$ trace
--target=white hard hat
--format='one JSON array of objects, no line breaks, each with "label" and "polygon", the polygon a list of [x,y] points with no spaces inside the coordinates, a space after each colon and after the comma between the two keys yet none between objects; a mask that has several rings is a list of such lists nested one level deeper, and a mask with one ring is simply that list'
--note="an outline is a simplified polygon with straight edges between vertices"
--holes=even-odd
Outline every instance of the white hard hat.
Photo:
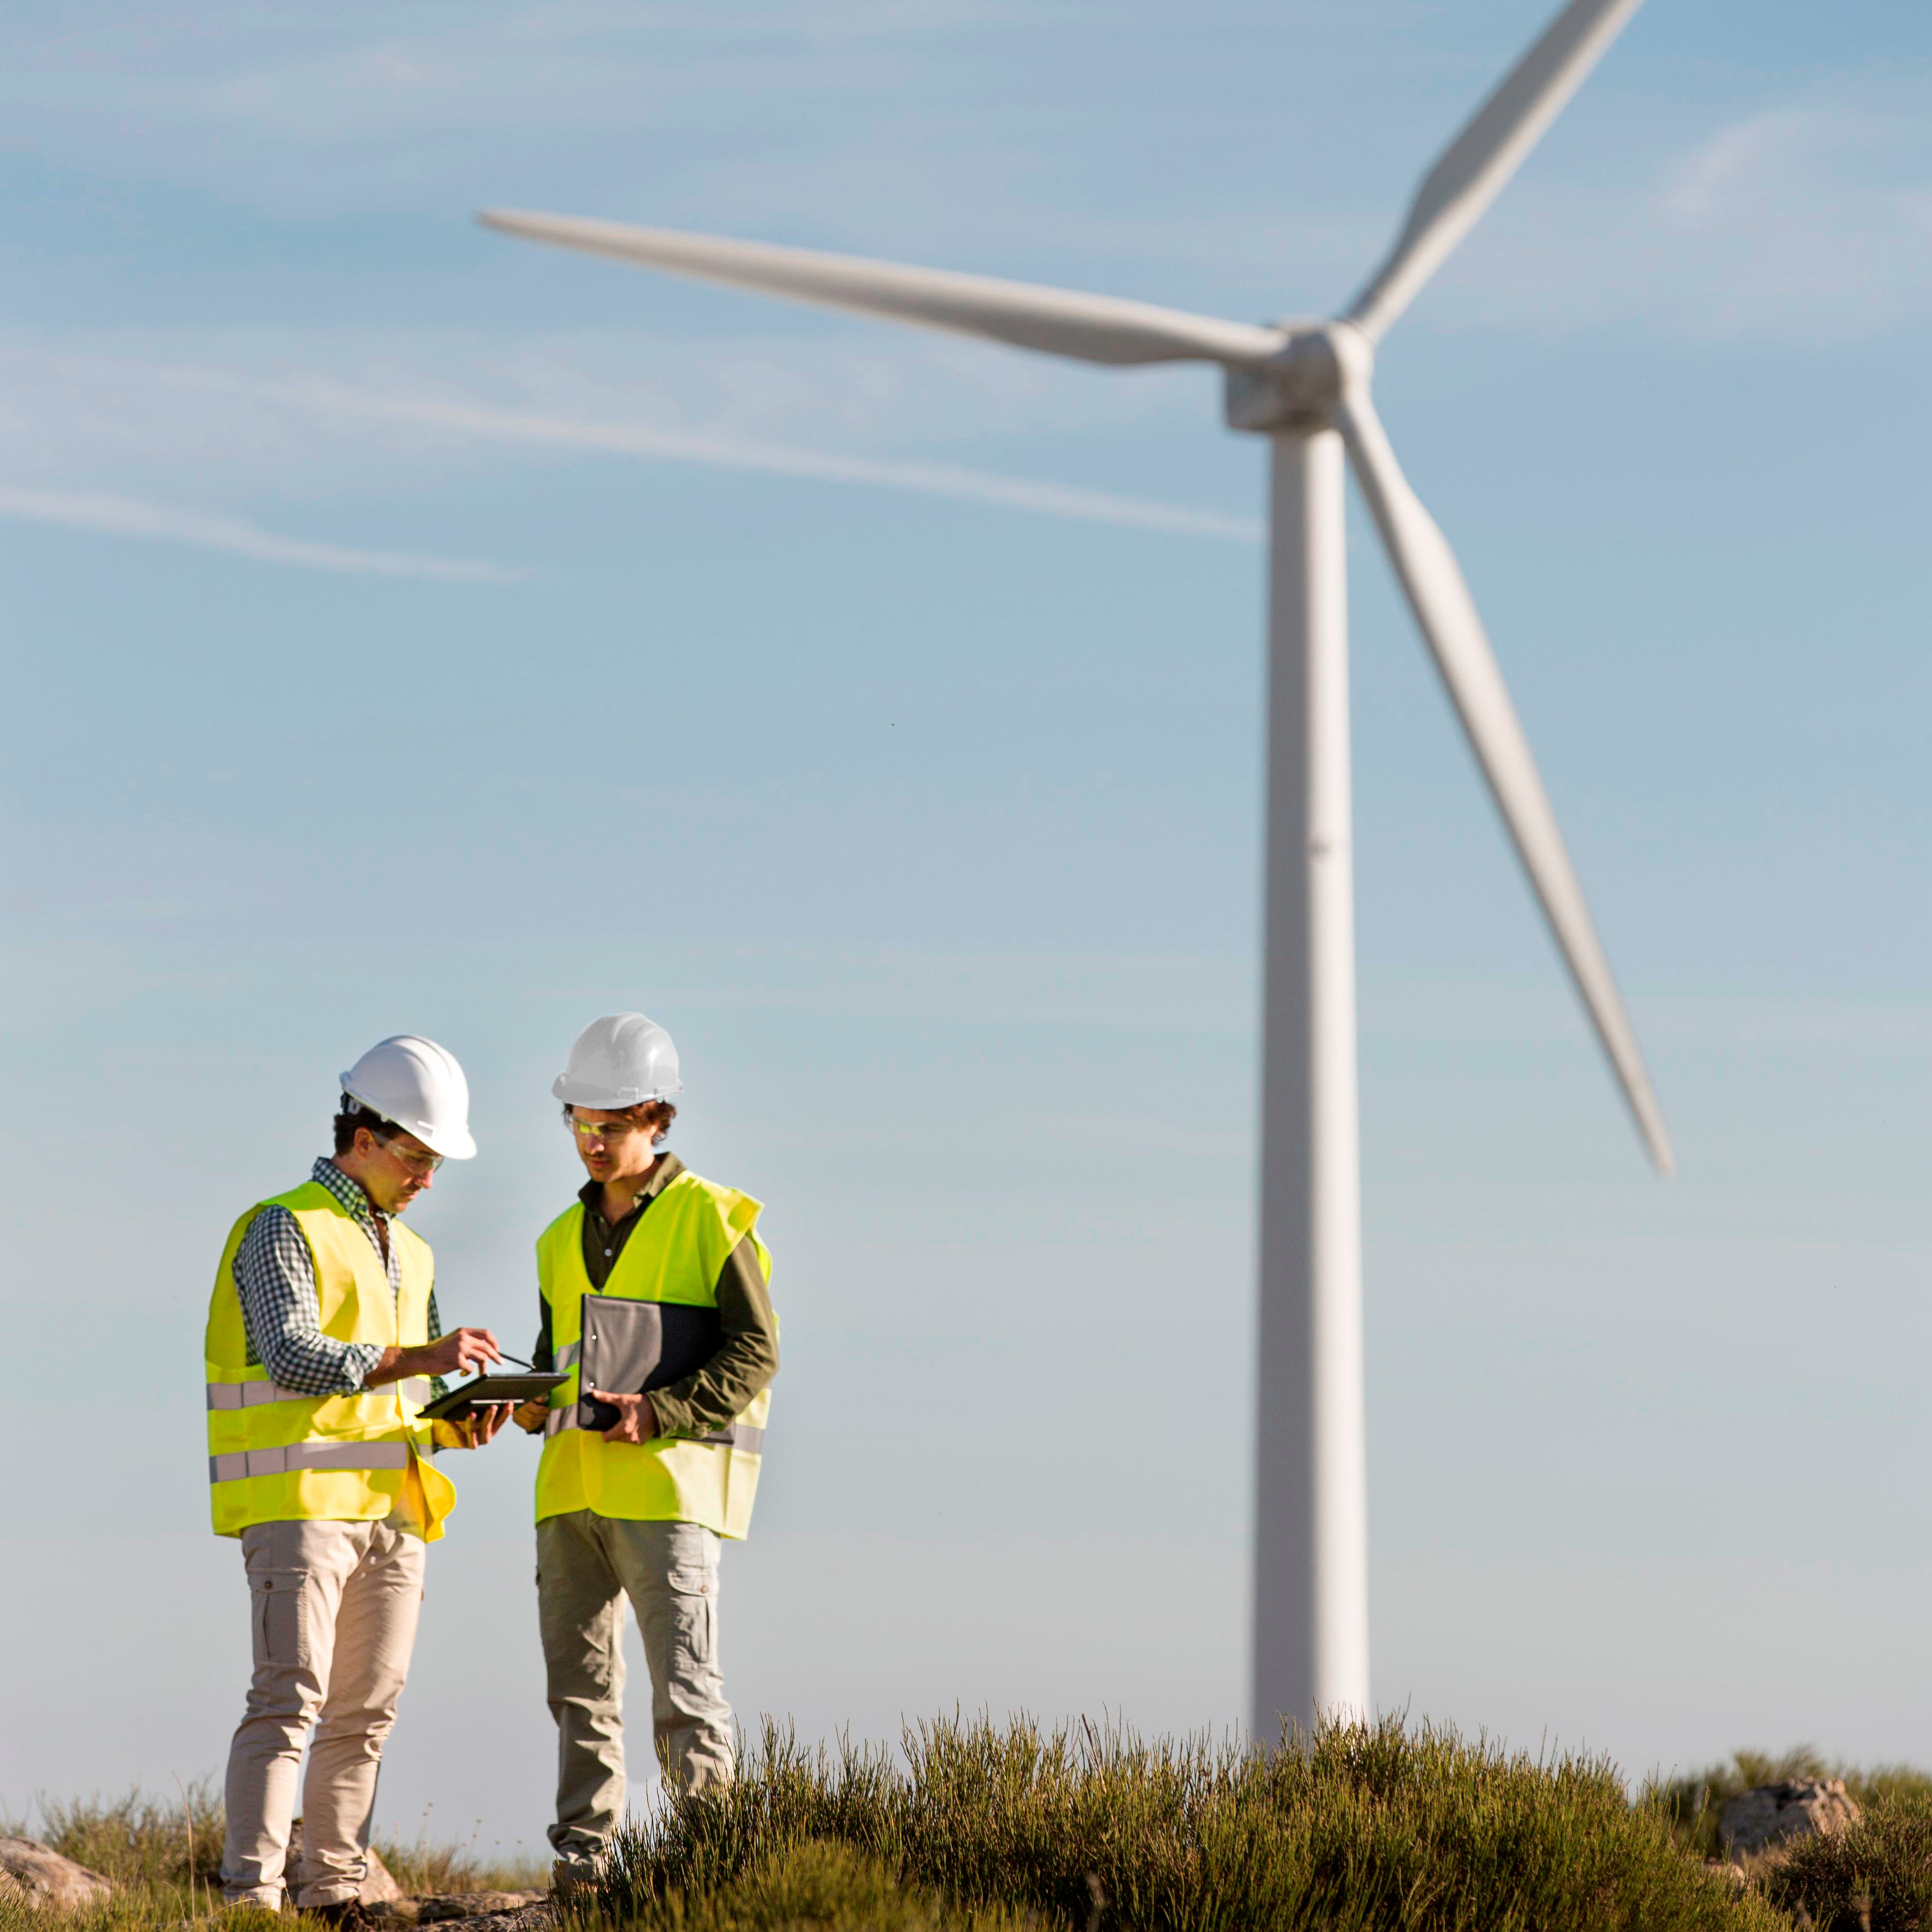
[{"label": "white hard hat", "polygon": [[340,1078],[341,1087],[352,1099],[405,1130],[438,1155],[459,1160],[472,1157],[477,1150],[468,1125],[469,1091],[465,1076],[454,1057],[439,1045],[419,1036],[401,1035],[385,1039],[368,1050]]},{"label": "white hard hat", "polygon": [[676,1049],[668,1031],[640,1013],[627,1012],[600,1018],[583,1031],[572,1046],[566,1071],[553,1083],[553,1095],[566,1103],[608,1112],[669,1098],[682,1090]]}]

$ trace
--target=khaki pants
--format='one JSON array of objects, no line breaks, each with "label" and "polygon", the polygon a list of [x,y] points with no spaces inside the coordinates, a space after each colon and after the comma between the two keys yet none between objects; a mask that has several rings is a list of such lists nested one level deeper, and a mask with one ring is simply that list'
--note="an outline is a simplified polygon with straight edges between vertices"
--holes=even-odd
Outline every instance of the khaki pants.
[{"label": "khaki pants", "polygon": [[226,1834],[222,1873],[226,1900],[278,1908],[284,1888],[284,1866],[303,1742],[312,1724],[315,1732],[302,1792],[305,1863],[296,1903],[304,1909],[355,1899],[366,1874],[364,1855],[382,1747],[392,1728],[412,1649],[422,1595],[425,1546],[420,1538],[381,1521],[278,1521],[250,1526],[241,1538],[251,1593],[254,1668],[244,1716],[232,1739],[226,1781]]},{"label": "khaki pants", "polygon": [[653,1730],[660,1766],[670,1787],[685,1794],[730,1780],[734,1761],[731,1712],[724,1697],[716,1646],[719,1538],[692,1522],[617,1520],[583,1510],[546,1518],[537,1525],[538,1606],[550,1709],[560,1729],[557,1818],[548,1835],[560,1862],[587,1873],[603,1852],[624,1811],[627,1792],[622,1731],[623,1602],[627,1596],[635,1611],[652,1681]]}]

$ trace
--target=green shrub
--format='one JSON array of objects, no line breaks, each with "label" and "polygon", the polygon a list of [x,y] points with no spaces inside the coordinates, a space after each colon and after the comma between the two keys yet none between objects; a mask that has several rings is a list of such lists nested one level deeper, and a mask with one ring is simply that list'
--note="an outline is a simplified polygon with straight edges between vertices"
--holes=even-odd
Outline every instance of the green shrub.
[{"label": "green shrub", "polygon": [[[1604,1760],[1536,1760],[1460,1740],[1452,1730],[1388,1720],[1373,1726],[1333,1726],[1270,1760],[1204,1742],[1144,1744],[1126,1732],[1042,1732],[1030,1723],[939,1722],[907,1733],[903,1770],[880,1751],[808,1752],[771,1725],[734,1784],[624,1830],[598,1896],[600,1913],[616,1923],[653,1929],[787,1923],[746,1914],[790,1873],[814,1872],[820,1908],[789,1923],[842,1925],[843,1883],[892,1886],[897,1911],[952,1913],[983,1925],[1014,1912],[1057,1927],[1223,1932],[1257,1927],[1390,1932],[1767,1932],[1789,1922],[1680,1850],[1660,1808],[1630,1804],[1616,1769]],[[842,1847],[856,1864],[801,1865],[815,1848]],[[910,1916],[907,1926],[950,1922]]]},{"label": "green shrub", "polygon": [[1932,1802],[1932,1775],[1910,1766],[1882,1766],[1867,1770],[1826,1760],[1811,1746],[1799,1744],[1778,1756],[1751,1750],[1739,1750],[1730,1760],[1666,1781],[1651,1780],[1644,1796],[1668,1816],[1679,1843],[1706,1858],[1721,1856],[1718,1822],[1724,1804],[1732,1797],[1757,1786],[1802,1779],[1840,1778],[1844,1780],[1848,1794],[1862,1809],[1886,1798],[1914,1797]]},{"label": "green shrub", "polygon": [[1893,1790],[1874,1796],[1858,1821],[1840,1833],[1818,1834],[1796,1841],[1763,1868],[1760,1881],[1768,1898],[1802,1925],[1808,1923],[1826,1932],[1904,1932],[1932,1924],[1932,1797],[1922,1790]]},{"label": "green shrub", "polygon": [[884,1862],[834,1842],[814,1841],[794,1844],[756,1862],[736,1878],[695,1896],[674,1890],[648,1908],[637,1922],[672,1932],[1023,1932],[1040,1923],[1033,1914],[1017,1915],[997,1906],[968,1910],[950,1905],[929,1888],[904,1886]]},{"label": "green shrub", "polygon": [[218,1897],[224,1832],[222,1808],[208,1781],[200,1780],[182,1790],[178,1800],[160,1801],[133,1790],[118,1800],[40,1798],[42,1828],[34,1834],[61,1854],[102,1874],[121,1886],[178,1888],[184,1894],[194,1886],[212,1885]]}]

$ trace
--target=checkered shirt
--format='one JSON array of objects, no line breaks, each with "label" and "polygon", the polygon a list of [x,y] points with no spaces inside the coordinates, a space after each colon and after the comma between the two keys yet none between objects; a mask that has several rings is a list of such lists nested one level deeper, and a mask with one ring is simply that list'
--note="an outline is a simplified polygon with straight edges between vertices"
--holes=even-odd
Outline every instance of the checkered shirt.
[{"label": "checkered shirt", "polygon": [[[244,1317],[250,1364],[265,1366],[274,1383],[307,1396],[358,1394],[385,1352],[384,1344],[342,1342],[322,1334],[312,1254],[293,1214],[284,1208],[270,1204],[255,1216],[238,1249],[232,1267]],[[385,1240],[392,1218],[375,1209],[361,1186],[326,1157],[315,1161],[310,1178],[328,1190],[350,1212],[385,1262],[392,1297],[400,1294],[400,1265],[396,1242]],[[442,1334],[434,1288],[428,1303],[427,1340],[434,1342]]]}]

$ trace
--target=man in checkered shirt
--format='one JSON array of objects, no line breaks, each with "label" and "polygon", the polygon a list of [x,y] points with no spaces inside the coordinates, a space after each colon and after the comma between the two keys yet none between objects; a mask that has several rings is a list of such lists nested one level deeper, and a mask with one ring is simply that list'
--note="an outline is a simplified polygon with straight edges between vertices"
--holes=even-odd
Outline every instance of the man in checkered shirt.
[{"label": "man in checkered shirt", "polygon": [[[229,1901],[279,1908],[286,1889],[302,1910],[340,1925],[374,1925],[359,1902],[377,1772],[413,1648],[428,1542],[440,1538],[454,1490],[425,1458],[433,1448],[478,1447],[493,1438],[508,1410],[494,1407],[462,1424],[422,1421],[417,1412],[448,1374],[483,1368],[501,1358],[488,1329],[441,1330],[429,1247],[398,1220],[447,1156],[470,1156],[466,1082],[453,1057],[430,1041],[404,1035],[380,1043],[344,1075],[332,1156],[315,1160],[307,1184],[248,1210],[232,1230],[214,1288],[207,1343],[211,1487],[217,1532],[240,1536],[254,1599],[254,1670],[246,1714],[234,1737],[226,1778],[224,1888]],[[312,1726],[314,1735],[302,1796],[305,1840],[300,1872],[285,1871],[299,1758]]]}]

